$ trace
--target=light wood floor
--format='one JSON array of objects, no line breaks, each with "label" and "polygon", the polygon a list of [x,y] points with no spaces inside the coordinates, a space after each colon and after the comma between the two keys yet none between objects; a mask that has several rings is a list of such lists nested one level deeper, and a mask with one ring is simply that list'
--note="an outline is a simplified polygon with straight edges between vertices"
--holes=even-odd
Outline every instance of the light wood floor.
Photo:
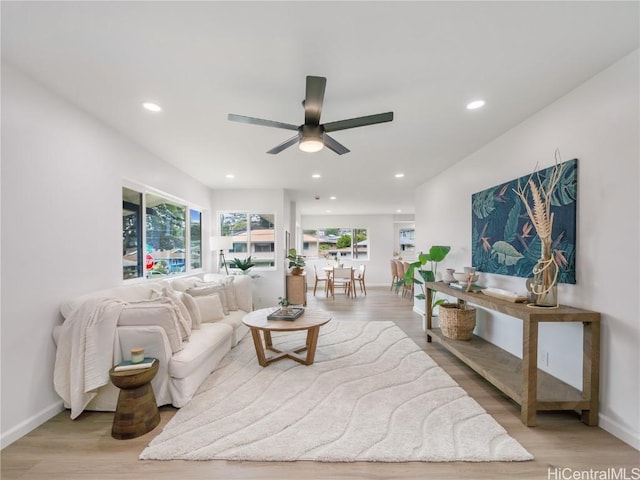
[{"label": "light wood floor", "polygon": [[113,413],[84,412],[78,420],[71,421],[67,412],[63,412],[2,451],[1,479],[5,480],[20,479],[110,479],[122,480],[146,478],[161,479],[276,479],[293,478],[316,479],[544,479],[561,477],[548,472],[549,468],[567,468],[577,471],[627,468],[627,478],[631,478],[633,468],[640,469],[640,453],[598,427],[585,427],[572,412],[543,412],[538,414],[538,426],[529,429],[520,423],[518,407],[493,387],[436,344],[427,344],[418,315],[412,312],[411,302],[395,295],[386,288],[368,288],[368,296],[350,300],[339,294],[333,301],[319,294],[315,299],[310,291],[309,306],[331,310],[337,320],[393,320],[440,365],[516,439],[535,456],[535,461],[506,463],[352,463],[192,461],[140,461],[137,456],[176,412],[172,407],[161,407],[161,426],[146,435],[132,440],[113,440],[110,435]]}]

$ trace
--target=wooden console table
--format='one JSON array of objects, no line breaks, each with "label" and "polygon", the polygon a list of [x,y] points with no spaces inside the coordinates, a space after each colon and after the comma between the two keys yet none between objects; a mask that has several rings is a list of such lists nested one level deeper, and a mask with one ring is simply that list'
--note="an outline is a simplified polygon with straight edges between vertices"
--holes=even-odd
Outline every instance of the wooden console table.
[{"label": "wooden console table", "polygon": [[[528,426],[536,426],[536,410],[573,410],[582,412],[582,420],[586,425],[598,425],[599,364],[600,346],[600,313],[564,306],[554,309],[540,309],[487,296],[481,293],[467,292],[452,288],[441,282],[426,282],[426,321],[427,341],[435,340],[521,406],[521,421]],[[519,319],[523,321],[522,355],[521,359],[474,335],[470,341],[453,340],[443,336],[440,330],[432,327],[432,290],[457,298],[459,304],[469,303]],[[547,373],[537,369],[538,325],[542,322],[581,322],[583,326],[583,369],[582,392]]]}]

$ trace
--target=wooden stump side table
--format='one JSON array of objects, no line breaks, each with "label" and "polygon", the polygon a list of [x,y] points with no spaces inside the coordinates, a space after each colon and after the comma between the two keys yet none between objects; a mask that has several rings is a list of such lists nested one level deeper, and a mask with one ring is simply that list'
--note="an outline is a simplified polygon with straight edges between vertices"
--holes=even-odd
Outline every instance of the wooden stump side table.
[{"label": "wooden stump side table", "polygon": [[109,373],[112,383],[120,389],[117,406],[113,422],[111,436],[116,439],[131,439],[145,434],[154,429],[160,423],[160,416],[153,390],[150,382],[155,376],[158,370],[159,364],[157,358],[149,368],[120,371],[115,371],[113,366]]}]

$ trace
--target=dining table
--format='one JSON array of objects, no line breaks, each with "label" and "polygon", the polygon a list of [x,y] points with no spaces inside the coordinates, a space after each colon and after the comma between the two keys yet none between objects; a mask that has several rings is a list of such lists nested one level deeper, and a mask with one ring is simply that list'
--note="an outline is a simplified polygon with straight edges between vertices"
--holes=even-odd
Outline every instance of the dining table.
[{"label": "dining table", "polygon": [[351,297],[354,298],[356,297],[355,280],[355,275],[356,268],[352,266],[350,267],[330,266],[326,266],[321,269],[326,273],[327,280],[327,284],[326,295],[328,298],[330,290],[329,286],[332,281],[333,272],[334,268],[351,268]]}]

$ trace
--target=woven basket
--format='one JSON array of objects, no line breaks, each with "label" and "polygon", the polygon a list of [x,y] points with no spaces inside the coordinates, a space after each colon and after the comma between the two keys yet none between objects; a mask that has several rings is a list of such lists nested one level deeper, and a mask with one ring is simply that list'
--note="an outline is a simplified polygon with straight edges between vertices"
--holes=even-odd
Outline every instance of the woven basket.
[{"label": "woven basket", "polygon": [[451,304],[446,303],[441,305],[440,304],[438,317],[442,334],[446,337],[456,340],[470,340],[472,336],[476,323],[476,309],[465,305]]}]

